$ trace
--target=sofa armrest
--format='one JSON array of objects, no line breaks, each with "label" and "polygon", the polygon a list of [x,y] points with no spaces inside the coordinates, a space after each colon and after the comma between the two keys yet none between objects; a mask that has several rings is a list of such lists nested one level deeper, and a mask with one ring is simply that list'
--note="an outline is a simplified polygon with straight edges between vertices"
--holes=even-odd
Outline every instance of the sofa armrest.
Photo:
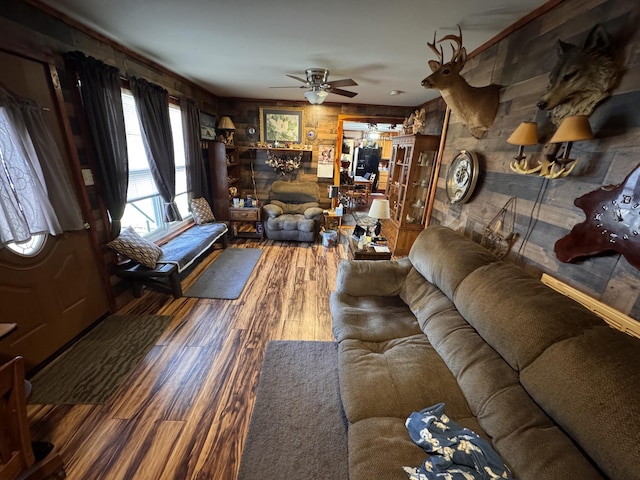
[{"label": "sofa armrest", "polygon": [[353,296],[393,296],[398,295],[408,273],[413,268],[409,258],[403,258],[399,260],[343,260],[339,263],[336,284],[336,291]]},{"label": "sofa armrest", "polygon": [[310,207],[305,210],[304,214],[305,218],[310,219],[314,218],[312,219],[320,218],[323,214],[323,210],[319,207]]},{"label": "sofa armrest", "polygon": [[268,204],[263,207],[263,210],[269,218],[275,218],[283,214],[283,210],[280,206],[272,204]]}]

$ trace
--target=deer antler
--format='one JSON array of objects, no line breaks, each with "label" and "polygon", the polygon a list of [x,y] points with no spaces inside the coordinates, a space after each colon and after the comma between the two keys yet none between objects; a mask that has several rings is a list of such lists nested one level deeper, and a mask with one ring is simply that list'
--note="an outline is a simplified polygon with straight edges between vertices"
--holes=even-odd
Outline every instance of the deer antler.
[{"label": "deer antler", "polygon": [[436,42],[436,33],[434,30],[434,38],[432,43],[427,42],[427,45],[436,55],[440,64],[444,63],[444,59],[442,47],[440,47],[439,51],[435,44],[440,42]]},{"label": "deer antler", "polygon": [[[440,39],[437,43],[441,43],[444,41],[450,41],[454,42],[458,46],[454,47],[452,44],[453,55],[452,53],[452,62],[456,61],[463,53],[462,38],[461,27],[457,24],[459,31],[459,35],[450,34],[445,36]],[[435,42],[435,35],[434,37],[434,44]]]}]

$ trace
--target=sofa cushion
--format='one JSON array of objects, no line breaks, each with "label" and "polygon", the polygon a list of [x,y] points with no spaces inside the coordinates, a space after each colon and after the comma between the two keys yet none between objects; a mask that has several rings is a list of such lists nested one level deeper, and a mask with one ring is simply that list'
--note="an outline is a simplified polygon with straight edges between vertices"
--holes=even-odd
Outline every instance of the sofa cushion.
[{"label": "sofa cushion", "polygon": [[283,214],[296,214],[305,215],[306,211],[311,209],[310,215],[306,218],[310,218],[316,215],[321,215],[323,211],[319,208],[319,204],[317,202],[297,203],[286,203],[276,200],[271,200],[270,205],[274,205],[280,208]]},{"label": "sofa cushion", "polygon": [[369,296],[372,292],[372,279],[375,279],[375,296],[395,296],[399,294],[404,285],[407,274],[411,268],[411,262],[406,258],[395,261],[342,260],[339,264],[336,281],[336,291],[355,296]]},{"label": "sofa cushion", "polygon": [[296,203],[319,202],[319,188],[317,183],[313,182],[300,182],[276,181],[272,184],[269,196],[269,200],[278,200],[287,203]]},{"label": "sofa cushion", "polygon": [[358,297],[336,292],[332,292],[330,299],[330,305],[333,318],[332,329],[336,341],[340,342],[346,339],[356,339],[373,342],[382,341],[419,334],[422,333],[414,317],[399,297],[362,296]]},{"label": "sofa cushion", "polygon": [[[401,466],[414,466],[419,465],[429,456],[426,452],[411,441],[405,425],[406,419],[394,417],[377,417],[362,420],[350,426],[348,432],[349,466],[349,480],[407,480],[407,476]],[[462,417],[454,419],[460,424],[472,430],[485,438],[481,428],[472,417]]]},{"label": "sofa cushion", "polygon": [[[482,247],[461,234],[443,226],[432,226],[422,231],[414,243],[409,253],[409,257],[413,265],[427,281],[438,286],[449,299],[453,299],[453,295],[460,282],[471,272],[484,265],[495,262],[499,262],[499,259]],[[453,253],[459,251],[459,256]]]},{"label": "sofa cushion", "polygon": [[276,217],[267,219],[267,228],[271,231],[287,230],[291,231],[314,232],[315,225],[313,219],[307,219],[303,214],[286,214],[286,213]]},{"label": "sofa cushion", "polygon": [[412,442],[405,426],[405,419],[394,417],[383,417],[366,419],[349,426],[348,433],[349,469],[349,480],[407,480],[407,476],[401,468],[406,465],[418,465],[427,458],[427,454]]},{"label": "sofa cushion", "polygon": [[640,370],[640,340],[605,325],[582,332],[584,333],[555,343],[549,347],[520,374],[522,383],[534,400],[539,403],[560,426],[567,431],[610,478],[623,479],[638,478],[638,466],[640,462]]},{"label": "sofa cushion", "polygon": [[518,266],[504,262],[497,262],[477,269],[462,281],[455,294],[454,301],[457,308],[463,316],[496,351],[516,370],[522,370],[554,342],[577,335],[594,326],[604,324],[601,319],[577,303],[546,286],[536,279],[529,276]]},{"label": "sofa cushion", "polygon": [[415,316],[422,330],[425,331],[426,326],[430,319],[435,315],[444,312],[449,311],[456,315],[460,316],[454,305],[439,288],[429,282],[413,267],[407,275],[399,293],[400,297],[407,305]]},{"label": "sofa cushion", "polygon": [[453,376],[421,331],[416,335],[379,342],[369,342],[353,339],[342,340],[339,344],[339,361],[338,365],[341,396],[346,416],[351,423],[370,417],[386,417],[397,416],[405,419],[414,411],[418,411],[430,405],[446,400],[447,410],[452,418],[472,416],[467,403]]}]

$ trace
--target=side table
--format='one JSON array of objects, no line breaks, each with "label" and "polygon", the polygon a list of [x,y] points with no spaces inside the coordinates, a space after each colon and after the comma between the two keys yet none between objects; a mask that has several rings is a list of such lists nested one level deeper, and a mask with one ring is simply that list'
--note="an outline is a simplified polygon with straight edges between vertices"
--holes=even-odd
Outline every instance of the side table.
[{"label": "side table", "polygon": [[341,215],[337,215],[335,210],[327,210],[323,212],[323,225],[325,230],[335,230],[337,233],[337,241],[340,245],[341,236],[342,218],[344,217]]},{"label": "side table", "polygon": [[353,237],[349,237],[348,241],[349,249],[349,258],[355,260],[391,260],[392,254],[390,251],[386,252],[378,252],[371,246],[366,246],[362,249],[358,248],[358,243]]},{"label": "side table", "polygon": [[263,238],[263,227],[261,223],[261,207],[230,207],[230,218],[231,230],[234,237]]}]

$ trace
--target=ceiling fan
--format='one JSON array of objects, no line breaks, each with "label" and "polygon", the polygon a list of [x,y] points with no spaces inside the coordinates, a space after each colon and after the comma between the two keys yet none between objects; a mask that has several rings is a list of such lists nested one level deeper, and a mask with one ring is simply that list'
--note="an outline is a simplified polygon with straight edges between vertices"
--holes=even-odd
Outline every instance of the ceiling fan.
[{"label": "ceiling fan", "polygon": [[299,87],[270,87],[273,88],[307,88],[308,90],[304,95],[311,104],[321,104],[326,98],[329,93],[345,96],[351,98],[355,97],[357,93],[341,89],[336,87],[353,86],[358,85],[353,79],[345,79],[332,81],[328,81],[329,71],[325,69],[317,68],[310,68],[305,70],[306,76],[306,80],[297,76],[287,74],[287,76],[305,84]]}]

